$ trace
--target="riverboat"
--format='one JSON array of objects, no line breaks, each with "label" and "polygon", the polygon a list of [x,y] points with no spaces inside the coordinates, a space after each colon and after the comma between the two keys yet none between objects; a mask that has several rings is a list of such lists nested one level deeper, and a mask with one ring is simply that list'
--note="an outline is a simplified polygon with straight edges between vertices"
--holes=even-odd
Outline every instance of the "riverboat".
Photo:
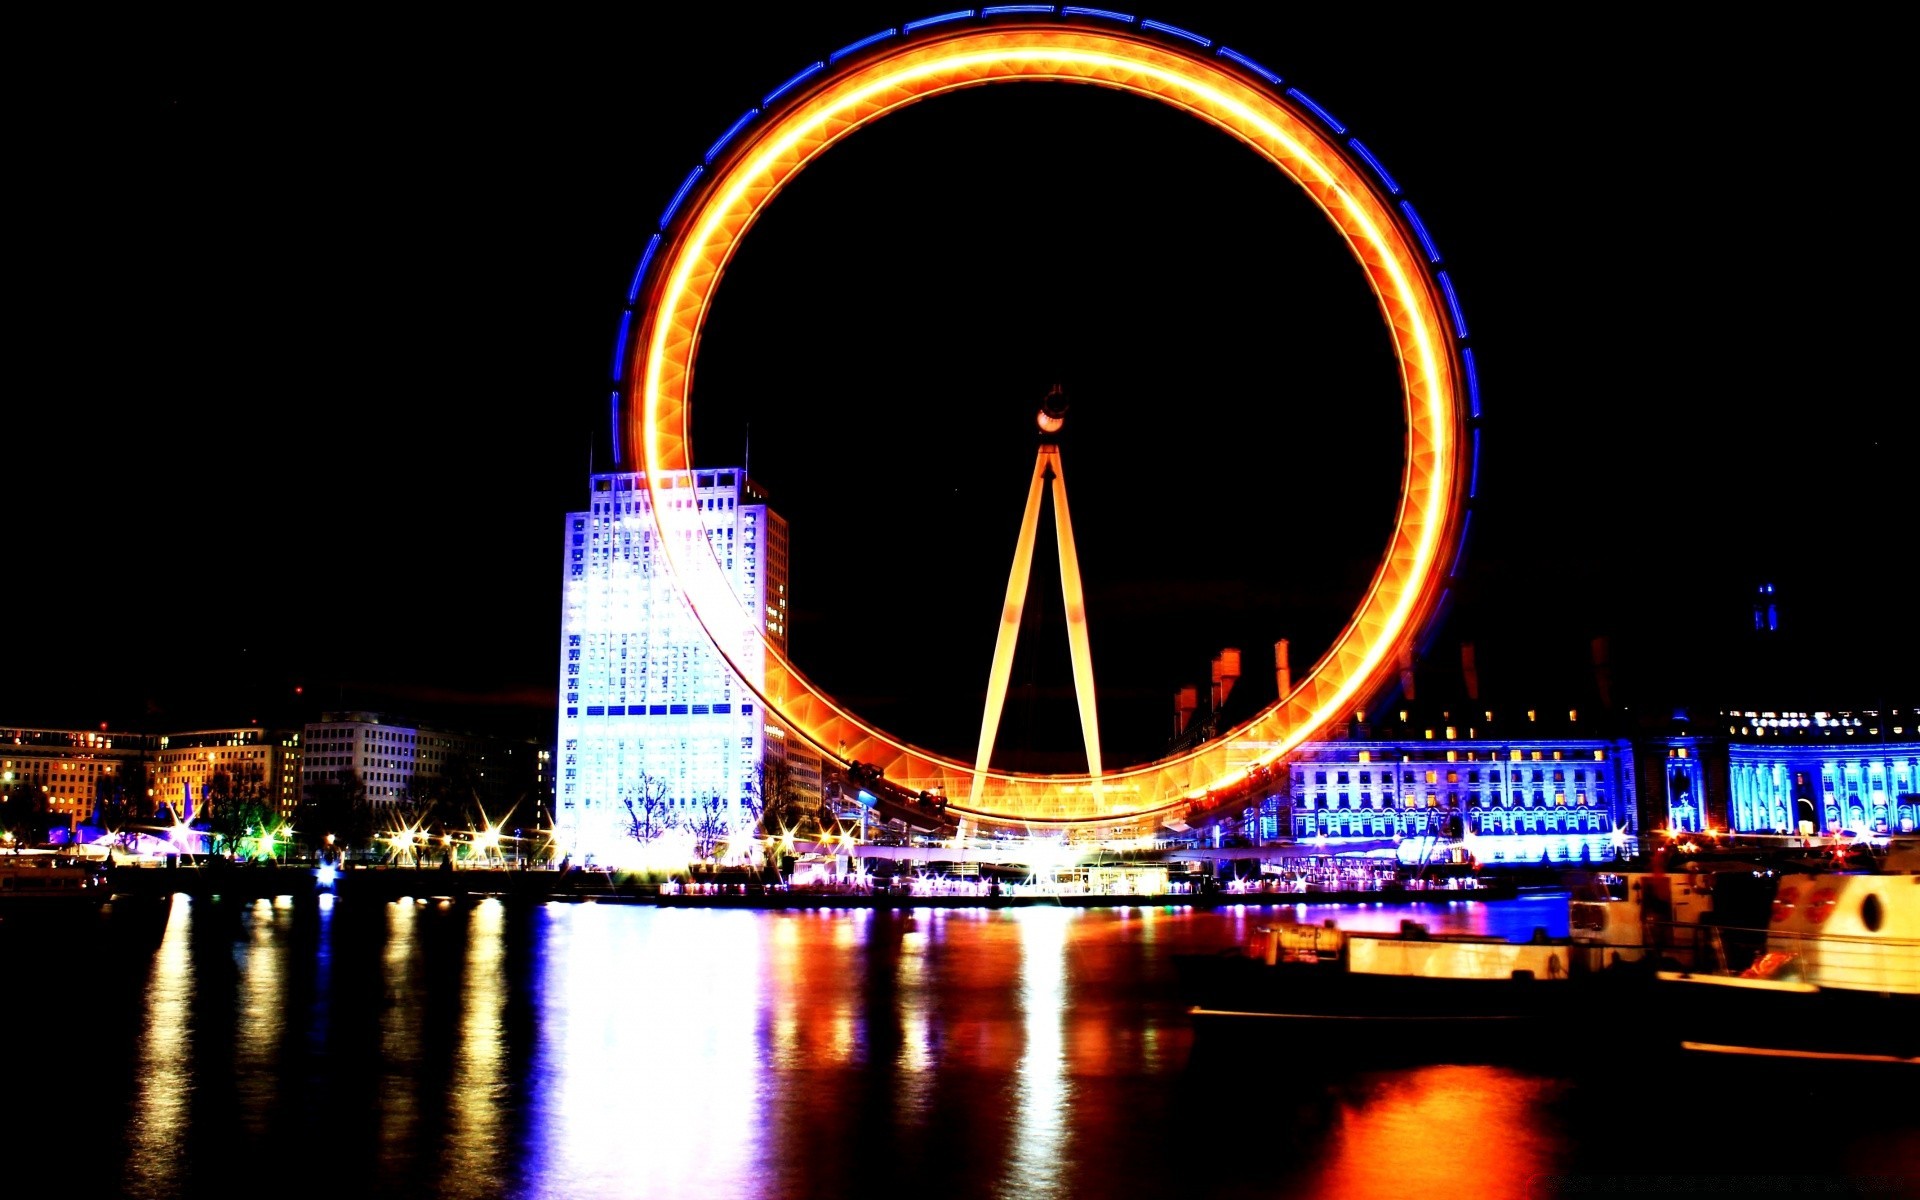
[{"label": "riverboat", "polygon": [[1764,927],[1716,927],[1707,931],[1695,962],[1685,970],[1659,970],[1654,985],[1655,1010],[1688,1054],[1780,1063],[1787,1061],[1903,1068],[1903,1077],[1920,1064],[1920,838],[1894,838],[1877,870],[1867,873],[1811,873],[1782,879]]},{"label": "riverboat", "polygon": [[10,853],[0,857],[0,915],[47,908],[73,908],[104,904],[111,896],[104,869],[83,860],[58,855],[37,853]]},{"label": "riverboat", "polygon": [[1561,1043],[1565,1028],[1598,1017],[1616,1027],[1637,1019],[1658,969],[1691,966],[1700,943],[1694,932],[1711,921],[1716,890],[1730,897],[1739,891],[1701,872],[1599,873],[1571,881],[1567,893],[1569,934],[1553,937],[1541,926],[1524,942],[1480,935],[1434,933],[1423,923],[1406,919],[1397,932],[1347,931],[1329,919],[1318,926],[1282,923],[1260,928],[1256,941],[1212,954],[1178,955],[1173,959],[1196,1027],[1265,1024],[1309,1053],[1388,1049],[1437,1062],[1547,1050]]}]

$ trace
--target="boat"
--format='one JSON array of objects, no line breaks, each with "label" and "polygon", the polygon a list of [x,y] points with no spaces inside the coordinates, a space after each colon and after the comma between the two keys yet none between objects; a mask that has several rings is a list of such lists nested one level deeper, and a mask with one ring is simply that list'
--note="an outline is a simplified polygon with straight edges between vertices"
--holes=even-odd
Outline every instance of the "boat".
[{"label": "boat", "polygon": [[24,911],[51,908],[74,908],[104,904],[112,896],[104,869],[95,863],[69,856],[28,851],[9,853],[0,857],[0,914],[10,915]]},{"label": "boat", "polygon": [[1662,1021],[1688,1054],[1780,1063],[1788,1061],[1901,1068],[1920,1067],[1920,838],[1893,838],[1874,870],[1817,872],[1782,878],[1763,927],[1713,927],[1690,967],[1657,971],[1652,994]]},{"label": "boat", "polygon": [[1406,919],[1395,932],[1344,931],[1331,919],[1315,925],[1277,923],[1262,927],[1253,943],[1208,954],[1176,955],[1174,962],[1196,1029],[1265,1024],[1306,1052],[1388,1051],[1429,1061],[1476,1061],[1562,1046],[1568,1026],[1599,1017],[1618,1030],[1638,1021],[1653,978],[1661,968],[1688,969],[1705,941],[1698,933],[1715,919],[1717,896],[1733,902],[1743,894],[1733,874],[1655,871],[1598,873],[1568,880],[1568,936],[1551,936],[1543,925],[1522,942],[1476,934],[1435,934],[1423,923]]}]

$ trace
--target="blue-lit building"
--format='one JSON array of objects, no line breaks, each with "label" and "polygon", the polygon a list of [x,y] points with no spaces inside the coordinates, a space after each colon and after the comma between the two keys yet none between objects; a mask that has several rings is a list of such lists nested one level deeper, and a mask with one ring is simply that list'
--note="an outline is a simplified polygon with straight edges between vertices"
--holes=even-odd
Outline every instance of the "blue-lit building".
[{"label": "blue-lit building", "polygon": [[1725,710],[1712,723],[1694,723],[1684,710],[1649,724],[1604,711],[1588,723],[1578,711],[1516,713],[1511,721],[1496,709],[1422,714],[1409,706],[1371,723],[1356,722],[1300,747],[1266,799],[1231,815],[1217,828],[1255,845],[1291,841],[1325,846],[1331,854],[1393,844],[1419,858],[1463,847],[1482,863],[1603,861],[1634,855],[1655,834],[1713,831],[1747,834],[1883,835],[1915,832],[1920,822],[1920,710],[1791,711]]},{"label": "blue-lit building", "polygon": [[1798,833],[1806,821],[1813,833],[1828,835],[1842,831],[1872,834],[1913,833],[1920,822],[1920,709],[1842,711],[1732,710],[1722,712],[1716,733],[1724,742],[1724,761],[1715,761],[1716,774],[1724,772],[1724,784],[1715,779],[1720,826],[1741,833]]},{"label": "blue-lit building", "polygon": [[1277,780],[1279,790],[1239,816],[1238,835],[1253,843],[1289,840],[1339,847],[1394,844],[1423,858],[1463,845],[1481,862],[1604,861],[1636,852],[1641,826],[1636,748],[1631,740],[1582,725],[1575,710],[1547,722],[1537,710],[1516,714],[1513,721],[1497,720],[1494,711],[1417,713],[1404,708],[1375,723],[1356,722],[1300,747]]},{"label": "blue-lit building", "polygon": [[[726,833],[749,826],[770,737],[766,717],[694,615],[659,548],[646,482],[637,472],[592,475],[589,508],[566,515],[555,819],[556,846],[579,861],[628,862],[640,846],[665,831],[705,825],[703,840],[712,840],[716,820]],[[718,563],[758,630],[715,628],[756,685],[764,680],[764,642],[785,649],[787,628],[787,527],[740,467],[674,472],[654,480],[659,491],[698,516]]]}]

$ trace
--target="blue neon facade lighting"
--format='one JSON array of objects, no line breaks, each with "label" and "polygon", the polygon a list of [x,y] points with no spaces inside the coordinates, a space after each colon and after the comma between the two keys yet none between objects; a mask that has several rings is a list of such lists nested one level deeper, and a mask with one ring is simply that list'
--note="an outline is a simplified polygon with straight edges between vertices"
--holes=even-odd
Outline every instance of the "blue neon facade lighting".
[{"label": "blue neon facade lighting", "polygon": [[1348,144],[1374,171],[1392,195],[1399,195],[1400,187],[1369,149],[1356,138],[1350,138]]},{"label": "blue neon facade lighting", "polygon": [[975,10],[967,9],[947,13],[906,23],[903,27],[905,31],[910,33],[922,28],[938,24],[975,17]]},{"label": "blue neon facade lighting", "polygon": [[705,153],[704,162],[710,165],[714,159],[739,131],[757,116],[760,109],[750,109],[727,129]]},{"label": "blue neon facade lighting", "polygon": [[1140,23],[1141,27],[1151,29],[1194,42],[1204,47],[1211,47],[1213,43],[1208,39],[1184,29],[1159,21],[1144,18]]},{"label": "blue neon facade lighting", "polygon": [[1052,5],[1002,5],[982,8],[981,13],[982,17],[1010,14],[1051,14],[1054,10]]},{"label": "blue neon facade lighting", "polygon": [[644,250],[630,285],[627,301],[629,305],[636,303],[639,290],[647,269],[662,240],[662,235],[656,232],[650,238]]},{"label": "blue neon facade lighting", "polygon": [[1326,110],[1297,88],[1289,87],[1286,93],[1314,113],[1337,134],[1344,136],[1347,132],[1346,127],[1338,121]]},{"label": "blue neon facade lighting", "polygon": [[1480,469],[1480,452],[1481,430],[1476,427],[1472,432],[1472,462],[1469,487],[1469,500],[1477,497],[1478,476]]},{"label": "blue neon facade lighting", "polygon": [[1220,56],[1225,57],[1264,78],[1270,83],[1277,86],[1283,82],[1281,76],[1246,56],[1223,45],[1216,53]]},{"label": "blue neon facade lighting", "polygon": [[1063,15],[1074,15],[1087,16],[1112,20],[1128,23],[1132,23],[1136,18],[1132,15],[1108,10],[1086,7],[1067,6],[1062,8]]},{"label": "blue neon facade lighting", "polygon": [[1470,404],[1470,416],[1477,421],[1481,416],[1481,410],[1477,372],[1473,350],[1469,348],[1463,351],[1463,357],[1467,379]]},{"label": "blue neon facade lighting", "polygon": [[841,58],[881,41],[898,35],[898,28],[891,27],[849,44],[829,55],[828,62],[835,63]]},{"label": "blue neon facade lighting", "polygon": [[762,102],[762,107],[769,105],[776,99],[809,77],[824,69],[826,65],[824,61],[816,61],[793,76],[765,96]]},{"label": "blue neon facade lighting", "polygon": [[1410,223],[1427,254],[1431,263],[1441,262],[1441,257],[1434,242],[1409,201],[1402,200],[1399,206]]},{"label": "blue neon facade lighting", "polygon": [[1602,861],[1631,857],[1637,847],[1634,746],[1628,740],[1566,737],[1494,738],[1463,728],[1448,731],[1443,762],[1434,740],[1406,735],[1394,739],[1306,742],[1291,759],[1283,791],[1246,810],[1242,832],[1251,839],[1291,835],[1298,841],[1401,843],[1402,851],[1432,850],[1434,842],[1451,840],[1447,826],[1457,823],[1480,862]]},{"label": "blue neon facade lighting", "polygon": [[614,460],[616,464],[623,460],[620,413],[622,395],[620,391],[615,390],[610,393],[610,422],[612,430],[612,448]]},{"label": "blue neon facade lighting", "polygon": [[696,166],[687,176],[660,217],[659,223],[660,229],[665,229],[680,204],[704,170],[704,166]]},{"label": "blue neon facade lighting", "polygon": [[1452,282],[1447,272],[1442,271],[1437,274],[1455,322],[1457,337],[1464,339],[1468,336],[1467,326]]}]

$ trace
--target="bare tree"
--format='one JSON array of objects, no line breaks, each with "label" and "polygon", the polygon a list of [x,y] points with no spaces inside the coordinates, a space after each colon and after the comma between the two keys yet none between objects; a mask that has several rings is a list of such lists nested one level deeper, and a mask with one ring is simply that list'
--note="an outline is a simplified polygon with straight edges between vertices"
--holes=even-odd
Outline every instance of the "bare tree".
[{"label": "bare tree", "polygon": [[710,856],[719,842],[731,833],[727,820],[727,802],[723,797],[713,796],[703,801],[695,802],[689,813],[689,827],[694,836],[696,856],[703,859]]},{"label": "bare tree", "polygon": [[648,773],[641,776],[636,793],[622,797],[621,801],[627,815],[629,836],[644,845],[657,839],[677,824],[677,816],[670,801],[668,780]]}]

